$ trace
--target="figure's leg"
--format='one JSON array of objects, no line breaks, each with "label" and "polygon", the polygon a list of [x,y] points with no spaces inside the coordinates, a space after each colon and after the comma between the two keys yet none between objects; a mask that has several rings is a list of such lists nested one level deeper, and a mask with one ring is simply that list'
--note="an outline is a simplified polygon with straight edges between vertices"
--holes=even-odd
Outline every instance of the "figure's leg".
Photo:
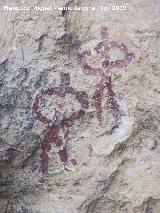
[{"label": "figure's leg", "polygon": [[111,76],[105,76],[103,75],[101,80],[100,82],[97,86],[96,91],[93,97],[94,101],[94,103],[96,110],[97,118],[99,121],[100,123],[102,120],[102,101],[104,93],[104,89],[107,88],[107,103],[112,112],[113,116],[117,122],[120,116],[120,113],[119,106],[117,102],[115,92],[114,94],[112,83]]},{"label": "figure's leg", "polygon": [[113,88],[111,76],[107,76],[106,80],[107,94],[107,101],[108,105],[112,112],[113,116],[114,117],[117,122],[120,116],[120,113],[119,104],[117,103],[116,96],[113,90]]},{"label": "figure's leg", "polygon": [[48,171],[48,167],[49,159],[48,153],[51,149],[51,144],[54,143],[55,143],[57,147],[61,147],[63,144],[63,143],[62,139],[58,136],[59,132],[59,128],[57,127],[50,127],[52,128],[48,128],[50,129],[45,133],[44,138],[41,145],[41,150],[42,150],[40,155],[41,161],[41,168],[43,173],[46,173]]},{"label": "figure's leg", "polygon": [[97,118],[100,123],[102,120],[102,101],[104,89],[106,87],[104,79],[104,78],[103,76],[99,84],[97,85],[96,90],[93,97],[94,101],[94,103],[96,110]]}]

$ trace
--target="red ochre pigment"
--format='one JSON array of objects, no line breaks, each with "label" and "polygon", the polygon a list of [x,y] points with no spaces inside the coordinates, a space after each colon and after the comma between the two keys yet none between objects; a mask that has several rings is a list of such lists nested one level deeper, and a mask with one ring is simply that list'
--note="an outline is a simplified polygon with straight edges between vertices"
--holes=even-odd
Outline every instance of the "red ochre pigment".
[{"label": "red ochre pigment", "polygon": [[[59,151],[58,152],[60,160],[63,164],[65,169],[68,171],[67,167],[69,160],[67,148],[67,144],[69,139],[69,128],[73,125],[75,121],[81,118],[85,115],[85,110],[89,108],[88,94],[84,91],[77,91],[72,87],[70,85],[70,75],[67,73],[61,73],[61,83],[59,87],[50,88],[46,90],[42,91],[36,97],[32,108],[33,112],[37,115],[37,119],[43,123],[49,125],[43,139],[41,146],[41,152],[40,156],[41,160],[41,168],[43,173],[47,173],[48,169],[49,158],[48,154],[51,149],[51,145],[54,144],[58,147]],[[107,105],[111,110],[114,117],[117,121],[120,117],[120,112],[119,108],[113,88],[110,70],[114,68],[120,68],[127,67],[130,62],[135,58],[134,54],[128,51],[128,49],[124,43],[119,43],[115,41],[108,42],[108,27],[101,27],[101,39],[102,41],[98,43],[94,49],[96,53],[101,55],[104,59],[102,63],[100,68],[89,65],[87,61],[87,58],[92,56],[91,50],[86,50],[81,53],[78,53],[78,62],[82,65],[83,71],[86,75],[96,76],[100,76],[101,78],[100,82],[97,85],[96,90],[93,97],[94,101],[94,105],[96,110],[97,118],[101,123],[102,119],[102,101],[104,94],[104,90],[107,89]],[[67,93],[70,94],[80,103],[81,107],[80,111],[75,111],[68,117],[63,116],[60,120],[55,112],[53,119],[47,118],[41,111],[41,105],[44,101],[44,96],[50,96],[55,95],[59,97],[65,97]],[[114,48],[119,49],[124,55],[123,60],[116,60],[114,61],[110,60],[109,50]],[[64,139],[58,135],[60,130],[65,128],[63,127],[67,128],[67,131],[64,135]],[[77,165],[77,161],[74,158],[69,161],[75,166]],[[89,159],[93,150],[90,144],[89,149]],[[85,162],[82,164],[87,166],[88,162]],[[63,103],[59,108],[60,111],[63,106]]]},{"label": "red ochre pigment", "polygon": [[[107,88],[107,101],[108,105],[112,111],[112,113],[115,119],[118,120],[120,116],[120,112],[118,102],[117,104],[116,96],[113,90],[113,88],[111,76],[109,76],[109,71],[114,68],[120,68],[127,67],[130,62],[135,58],[134,54],[128,51],[128,49],[124,43],[118,43],[117,41],[113,41],[109,42],[108,39],[108,28],[106,27],[102,27],[101,30],[101,42],[97,44],[94,50],[97,54],[101,54],[101,56],[105,59],[102,63],[100,68],[96,67],[93,67],[87,63],[87,58],[92,56],[90,49],[86,50],[81,53],[78,53],[78,62],[82,65],[83,71],[86,75],[99,76],[101,76],[101,80],[100,82],[97,86],[95,93],[93,97],[97,115],[97,118],[101,123],[102,119],[102,100],[104,93],[104,89]],[[116,60],[114,61],[110,60],[109,51],[110,50],[114,48],[116,48],[120,50],[124,55],[124,59],[122,60]]]},{"label": "red ochre pigment", "polygon": [[[42,172],[46,173],[48,171],[48,167],[49,159],[48,153],[51,149],[51,144],[55,144],[59,149],[59,155],[60,159],[63,164],[65,169],[67,170],[68,160],[67,143],[69,130],[65,134],[64,138],[65,142],[63,140],[59,135],[59,132],[60,128],[67,127],[68,129],[73,125],[75,121],[79,119],[85,115],[85,109],[87,109],[89,104],[88,99],[88,95],[83,91],[77,91],[72,87],[70,87],[70,75],[67,73],[61,73],[61,83],[59,87],[51,88],[41,92],[41,93],[36,96],[35,101],[32,108],[33,112],[36,113],[37,117],[38,120],[45,124],[48,124],[48,128],[45,134],[41,145],[41,149],[42,151],[40,155],[41,161],[41,166]],[[82,108],[78,111],[74,111],[68,118],[64,116],[61,120],[55,115],[53,119],[50,119],[43,115],[41,112],[40,106],[43,101],[43,98],[46,96],[56,95],[60,97],[65,97],[67,93],[73,95],[76,100],[80,103]],[[71,163],[72,163],[72,161],[74,166],[77,162],[72,159]]]}]

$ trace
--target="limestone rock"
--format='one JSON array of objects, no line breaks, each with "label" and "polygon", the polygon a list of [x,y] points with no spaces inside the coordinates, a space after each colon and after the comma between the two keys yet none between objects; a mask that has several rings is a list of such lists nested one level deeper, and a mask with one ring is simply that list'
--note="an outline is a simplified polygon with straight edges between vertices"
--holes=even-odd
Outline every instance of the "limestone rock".
[{"label": "limestone rock", "polygon": [[[38,213],[160,213],[160,192],[159,188],[160,174],[160,75],[160,54],[160,4],[158,0],[115,1],[95,0],[51,0],[41,0],[7,1],[3,0],[0,9],[0,50],[0,166],[0,206],[1,212]],[[4,6],[29,6],[32,10],[4,10]],[[51,10],[36,11],[34,6],[45,7],[51,7]]]}]

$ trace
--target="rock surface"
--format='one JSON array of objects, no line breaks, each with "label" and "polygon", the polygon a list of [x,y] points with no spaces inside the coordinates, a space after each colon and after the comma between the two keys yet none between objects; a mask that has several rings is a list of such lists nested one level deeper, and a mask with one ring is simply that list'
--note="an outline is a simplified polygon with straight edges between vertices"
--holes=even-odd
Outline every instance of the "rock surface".
[{"label": "rock surface", "polygon": [[[137,213],[160,213],[160,191],[159,187],[160,175],[160,77],[160,4],[158,0],[113,1],[97,0],[41,0],[7,1],[3,0],[0,9],[1,26],[0,31],[0,137],[0,206],[1,212],[28,213]],[[4,5],[13,6],[52,6],[52,11],[3,11]],[[114,5],[125,5],[128,9],[120,11],[114,10]],[[81,8],[81,10],[61,10],[54,7],[64,7]],[[84,6],[91,7],[86,11],[81,11]],[[111,6],[112,10],[107,10],[106,6]],[[99,7],[104,6],[103,10]]]}]

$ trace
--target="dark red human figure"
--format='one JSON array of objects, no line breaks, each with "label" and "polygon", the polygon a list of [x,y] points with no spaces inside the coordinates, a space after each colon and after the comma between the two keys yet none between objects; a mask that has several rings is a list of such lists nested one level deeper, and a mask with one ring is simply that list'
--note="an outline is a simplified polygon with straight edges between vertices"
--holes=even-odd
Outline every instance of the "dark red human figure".
[{"label": "dark red human figure", "polygon": [[[113,41],[109,42],[108,39],[108,31],[107,27],[102,27],[101,30],[101,42],[97,44],[94,50],[98,54],[104,59],[101,65],[101,67],[94,67],[88,64],[87,59],[87,58],[92,56],[91,50],[86,50],[81,53],[78,53],[78,60],[79,62],[82,66],[83,70],[86,75],[99,76],[101,76],[101,80],[97,86],[97,88],[93,98],[94,98],[94,103],[96,110],[97,116],[97,118],[101,123],[102,119],[102,98],[104,94],[104,89],[107,88],[107,103],[110,108],[115,119],[118,120],[120,116],[120,112],[118,102],[117,104],[116,96],[113,90],[110,70],[114,68],[120,68],[127,67],[127,65],[131,62],[133,58],[135,58],[134,54],[129,52],[128,49],[124,43],[118,43],[117,41]],[[112,48],[116,48],[118,49],[124,54],[124,58],[120,60],[118,60],[112,61],[109,54],[109,50],[114,49]]]},{"label": "dark red human figure", "polygon": [[[74,123],[77,120],[84,116],[85,112],[85,109],[89,108],[88,107],[88,95],[83,91],[77,91],[72,87],[70,85],[70,75],[67,73],[61,73],[61,83],[59,87],[50,88],[42,92],[36,96],[35,101],[32,108],[33,112],[37,114],[37,119],[43,123],[48,125],[48,128],[44,136],[41,146],[41,150],[42,150],[40,155],[42,172],[45,173],[48,171],[48,167],[49,159],[48,153],[51,149],[51,144],[55,144],[59,149],[59,155],[60,159],[63,164],[65,169],[67,170],[68,160],[67,144],[69,131],[69,127],[71,127]],[[43,115],[41,111],[41,103],[43,103],[44,99],[45,96],[49,96],[56,95],[63,98],[67,95],[65,94],[70,94],[79,102],[81,106],[81,110],[77,111],[75,111],[68,117],[63,116],[61,120],[55,112],[55,114],[52,120]],[[59,136],[59,132],[61,128],[64,129],[64,127],[68,129],[67,130],[64,135],[64,139],[63,139]],[[73,159],[71,159],[71,162],[77,162]]]}]

